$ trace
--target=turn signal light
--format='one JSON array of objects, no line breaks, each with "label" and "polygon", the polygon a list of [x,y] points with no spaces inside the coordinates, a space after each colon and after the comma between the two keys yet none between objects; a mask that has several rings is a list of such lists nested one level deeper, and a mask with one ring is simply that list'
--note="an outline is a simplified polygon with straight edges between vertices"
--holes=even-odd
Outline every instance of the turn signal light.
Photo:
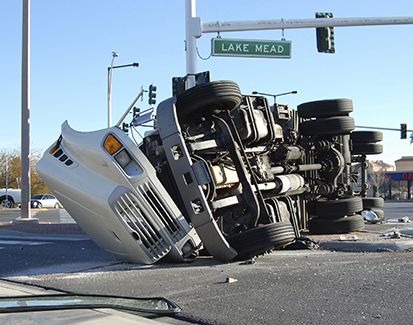
[{"label": "turn signal light", "polygon": [[56,144],[55,146],[54,146],[50,149],[49,153],[52,155],[56,152],[58,148]]},{"label": "turn signal light", "polygon": [[104,141],[103,146],[107,152],[111,155],[112,155],[118,151],[122,148],[122,145],[112,134],[108,134]]}]

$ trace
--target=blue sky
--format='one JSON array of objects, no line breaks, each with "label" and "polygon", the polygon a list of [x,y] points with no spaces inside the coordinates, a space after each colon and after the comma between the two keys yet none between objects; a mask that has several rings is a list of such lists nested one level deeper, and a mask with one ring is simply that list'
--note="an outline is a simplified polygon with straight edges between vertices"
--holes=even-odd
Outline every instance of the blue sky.
[{"label": "blue sky", "polygon": [[[110,64],[112,50],[119,53],[114,65],[139,62],[139,68],[114,69],[112,94],[113,122],[117,121],[143,86],[146,90],[151,82],[158,87],[157,96],[158,103],[172,95],[171,78],[186,75],[184,40],[185,36],[185,0],[153,1],[125,0],[31,0],[31,149],[45,150],[59,137],[61,124],[66,120],[78,131],[88,131],[105,128],[107,124],[107,68]],[[198,71],[210,71],[212,80],[233,80],[238,82],[243,93],[248,94],[255,90],[267,93],[280,93],[297,90],[299,94],[279,97],[279,102],[286,103],[295,108],[301,103],[318,99],[351,98],[354,104],[353,116],[358,126],[398,128],[401,123],[407,123],[408,129],[413,129],[412,109],[413,95],[413,25],[396,26],[335,27],[336,54],[321,54],[316,51],[315,29],[285,29],[285,39],[292,41],[292,59],[270,59],[213,57],[208,60],[198,60]],[[294,1],[198,0],[196,4],[197,15],[202,21],[313,18],[316,11],[332,12],[335,17],[392,17],[413,16],[413,1],[358,0],[336,1],[302,0]],[[21,105],[21,42],[22,1],[3,0],[0,5],[0,20],[1,68],[0,89],[2,124],[0,131],[0,149],[20,147]],[[384,131],[384,154],[369,157],[392,163],[403,156],[413,155],[413,147],[408,140],[400,140],[399,131]],[[280,30],[220,33],[223,38],[266,39],[280,40],[282,35]],[[206,58],[210,52],[210,41],[216,34],[203,34],[197,43],[201,55]],[[149,107],[146,99],[137,105],[144,109]]]}]

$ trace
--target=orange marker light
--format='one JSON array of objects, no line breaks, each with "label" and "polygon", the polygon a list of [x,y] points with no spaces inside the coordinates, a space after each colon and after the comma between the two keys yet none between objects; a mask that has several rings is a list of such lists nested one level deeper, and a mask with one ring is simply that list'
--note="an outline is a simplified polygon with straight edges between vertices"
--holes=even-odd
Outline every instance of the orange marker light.
[{"label": "orange marker light", "polygon": [[122,145],[112,134],[108,134],[104,141],[103,146],[108,152],[111,156],[112,155],[117,152],[121,147],[122,149]]}]

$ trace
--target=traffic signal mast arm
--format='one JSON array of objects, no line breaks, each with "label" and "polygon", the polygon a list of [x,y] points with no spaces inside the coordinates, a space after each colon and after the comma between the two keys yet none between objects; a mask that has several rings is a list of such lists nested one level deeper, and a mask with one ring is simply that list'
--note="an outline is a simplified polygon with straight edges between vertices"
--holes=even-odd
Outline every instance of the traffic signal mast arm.
[{"label": "traffic signal mast arm", "polygon": [[376,127],[358,126],[356,126],[356,128],[373,129],[381,130],[398,131],[400,132],[400,139],[407,139],[407,132],[413,132],[413,130],[408,130],[407,128],[407,124],[403,123],[401,123],[400,126],[400,128],[392,128]]},{"label": "traffic signal mast arm", "polygon": [[267,20],[234,21],[201,22],[201,29],[202,33],[220,32],[241,31],[261,30],[272,29],[311,28],[345,26],[357,26],[380,25],[390,25],[413,24],[413,17],[388,17],[366,18],[324,18],[302,19],[289,19]]},{"label": "traffic signal mast arm", "polygon": [[[357,128],[370,129],[381,130],[396,131],[400,131],[402,127],[398,128],[392,128],[376,127],[360,126],[354,126]],[[407,132],[413,132],[413,130],[408,130],[406,129]]]}]

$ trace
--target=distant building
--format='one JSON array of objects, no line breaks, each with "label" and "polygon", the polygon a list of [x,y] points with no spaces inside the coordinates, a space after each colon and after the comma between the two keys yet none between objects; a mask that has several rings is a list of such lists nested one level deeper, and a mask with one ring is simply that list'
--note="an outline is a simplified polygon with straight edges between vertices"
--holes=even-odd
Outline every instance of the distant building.
[{"label": "distant building", "polygon": [[402,158],[395,161],[396,169],[396,171],[400,172],[407,171],[412,171],[413,173],[413,156],[402,156]]},{"label": "distant building", "polygon": [[394,169],[396,168],[392,165],[386,163],[381,160],[369,160],[370,163],[372,167],[372,172],[379,172],[383,171],[388,172],[396,170]]},{"label": "distant building", "polygon": [[396,168],[395,171],[386,171],[385,175],[388,181],[386,186],[386,184],[380,188],[381,195],[387,199],[395,200],[406,199],[412,199],[413,187],[413,156],[402,156],[402,158],[395,161]]}]

